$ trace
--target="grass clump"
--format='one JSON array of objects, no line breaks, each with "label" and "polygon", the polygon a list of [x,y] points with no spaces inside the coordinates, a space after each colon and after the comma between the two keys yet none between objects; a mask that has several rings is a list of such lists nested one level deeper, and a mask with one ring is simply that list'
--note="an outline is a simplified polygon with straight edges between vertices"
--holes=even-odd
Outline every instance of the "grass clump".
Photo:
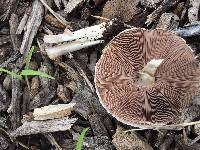
[{"label": "grass clump", "polygon": [[79,137],[79,138],[76,145],[76,150],[81,150],[83,145],[83,143],[86,133],[87,132],[89,128],[85,128],[85,130],[84,128],[80,136]]},{"label": "grass clump", "polygon": [[34,46],[29,50],[29,52],[25,60],[25,66],[24,68],[19,74],[12,71],[10,71],[6,69],[0,67],[0,72],[4,72],[20,80],[23,80],[23,76],[35,76],[35,75],[51,79],[55,79],[55,78],[43,72],[29,69],[29,67],[32,56],[34,49],[35,49]]}]

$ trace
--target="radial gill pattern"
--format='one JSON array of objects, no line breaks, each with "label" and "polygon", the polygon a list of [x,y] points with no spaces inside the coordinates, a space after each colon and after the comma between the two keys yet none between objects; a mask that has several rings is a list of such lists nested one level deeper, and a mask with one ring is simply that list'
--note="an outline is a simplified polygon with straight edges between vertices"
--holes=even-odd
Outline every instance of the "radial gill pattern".
[{"label": "radial gill pattern", "polygon": [[[198,87],[198,83],[200,72],[198,63],[195,59],[191,49],[187,45],[183,39],[174,34],[160,29],[149,31],[142,29],[131,29],[120,33],[106,46],[101,57],[96,65],[95,82],[97,93],[102,104],[106,109],[110,113],[120,121],[126,124],[132,125],[134,126],[142,124],[165,124],[173,121],[180,113],[184,109],[189,106],[194,95]],[[164,59],[156,70],[154,77],[155,77],[155,82],[151,85],[144,85],[138,84],[138,73],[151,59]]]}]

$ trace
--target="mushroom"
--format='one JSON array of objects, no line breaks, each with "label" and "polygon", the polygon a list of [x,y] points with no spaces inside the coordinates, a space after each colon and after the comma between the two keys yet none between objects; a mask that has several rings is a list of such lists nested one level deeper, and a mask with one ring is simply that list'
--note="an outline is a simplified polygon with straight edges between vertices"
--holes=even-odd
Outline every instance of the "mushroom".
[{"label": "mushroom", "polygon": [[122,32],[112,39],[104,49],[102,54],[96,65],[95,72],[95,85],[97,93],[101,103],[108,112],[118,120],[124,123],[132,126],[144,128],[153,125],[162,125],[172,123],[181,113],[185,109],[191,104],[192,99],[196,92],[199,85],[199,79],[200,71],[198,62],[195,60],[192,49],[188,46],[184,40],[173,33],[161,29],[157,29],[150,31],[144,29],[132,28],[134,29],[129,29]]}]

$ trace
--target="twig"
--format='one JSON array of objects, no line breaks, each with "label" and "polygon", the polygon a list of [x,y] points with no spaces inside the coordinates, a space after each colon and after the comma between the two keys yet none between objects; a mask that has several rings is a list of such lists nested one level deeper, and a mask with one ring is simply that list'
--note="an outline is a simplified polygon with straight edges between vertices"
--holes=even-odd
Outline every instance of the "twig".
[{"label": "twig", "polygon": [[56,150],[62,150],[62,149],[58,143],[57,143],[55,139],[52,135],[51,133],[44,133],[43,135],[48,139],[52,146],[55,146]]},{"label": "twig", "polygon": [[[108,21],[110,21],[112,20],[104,17],[91,15],[91,17],[93,17],[97,19]],[[134,26],[129,25],[125,23],[123,23],[124,26],[128,28],[134,28]]]},{"label": "twig", "polygon": [[67,21],[61,16],[55,12],[48,6],[44,0],[40,0],[43,5],[47,8],[58,21],[64,25],[67,26]]},{"label": "twig", "polygon": [[149,125],[146,127],[139,129],[135,129],[127,130],[126,132],[136,131],[139,130],[145,130],[149,129],[158,130],[180,130],[187,126],[191,126],[193,125],[200,124],[200,119],[199,121],[191,122],[177,124],[165,125],[155,125],[157,124],[153,125]]}]

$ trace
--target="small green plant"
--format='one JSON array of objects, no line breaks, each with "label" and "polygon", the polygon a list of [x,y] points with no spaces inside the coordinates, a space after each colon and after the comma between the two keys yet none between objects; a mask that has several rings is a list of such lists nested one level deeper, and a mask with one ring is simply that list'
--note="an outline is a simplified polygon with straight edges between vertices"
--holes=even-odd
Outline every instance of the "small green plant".
[{"label": "small green plant", "polygon": [[25,60],[25,65],[24,70],[22,70],[19,74],[12,71],[10,71],[6,69],[0,67],[0,72],[4,72],[14,77],[20,79],[18,80],[23,80],[23,76],[30,76],[37,75],[43,77],[45,77],[51,79],[55,79],[55,78],[43,72],[33,70],[29,69],[29,65],[31,60],[33,51],[34,51],[34,47],[32,47],[29,51],[29,52]]},{"label": "small green plant", "polygon": [[86,132],[87,132],[89,128],[85,128],[85,130],[84,128],[80,136],[79,137],[78,142],[77,140],[76,150],[81,150],[83,145],[84,138],[86,134]]}]

